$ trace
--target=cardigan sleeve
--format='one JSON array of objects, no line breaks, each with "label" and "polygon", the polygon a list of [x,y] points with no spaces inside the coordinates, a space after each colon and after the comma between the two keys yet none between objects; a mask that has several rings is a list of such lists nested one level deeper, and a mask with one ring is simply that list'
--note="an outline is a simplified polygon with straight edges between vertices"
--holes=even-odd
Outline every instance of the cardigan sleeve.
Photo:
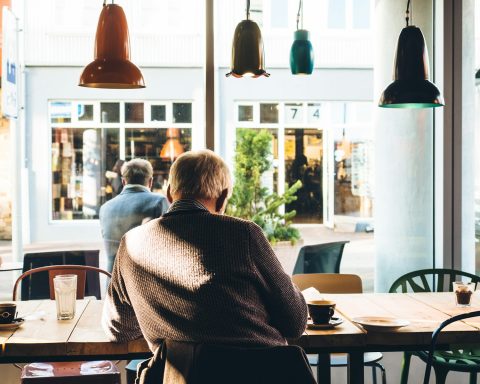
[{"label": "cardigan sleeve", "polygon": [[249,223],[250,241],[249,252],[263,295],[266,307],[269,314],[272,325],[278,329],[285,338],[297,338],[301,336],[305,330],[307,321],[307,308],[305,300],[302,294],[292,282],[290,276],[285,273],[279,261],[269,243],[265,237],[260,227],[253,223]]},{"label": "cardigan sleeve", "polygon": [[116,256],[112,273],[112,277],[108,289],[104,304],[102,318],[102,326],[105,332],[111,341],[120,342],[124,342],[137,339],[141,337],[142,333],[128,295],[122,273],[126,273],[125,262],[128,258],[128,253],[124,236],[121,241],[119,249]]}]

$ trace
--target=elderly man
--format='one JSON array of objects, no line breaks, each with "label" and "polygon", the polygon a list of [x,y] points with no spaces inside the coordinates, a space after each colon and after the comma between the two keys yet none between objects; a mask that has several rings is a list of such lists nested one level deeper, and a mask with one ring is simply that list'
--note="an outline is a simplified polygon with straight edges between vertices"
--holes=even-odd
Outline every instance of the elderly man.
[{"label": "elderly man", "polygon": [[168,209],[168,203],[166,197],[151,192],[153,171],[151,164],[146,160],[137,158],[124,163],[121,168],[122,183],[124,187],[121,193],[101,206],[99,215],[102,234],[104,240],[107,257],[107,268],[111,273],[114,261],[122,236],[129,230],[151,219],[160,217]]},{"label": "elderly man", "polygon": [[103,327],[112,341],[127,341],[144,336],[152,351],[156,350],[164,339],[179,341],[242,346],[274,346],[286,344],[286,338],[298,338],[306,328],[307,308],[301,292],[293,285],[289,276],[284,271],[260,228],[252,222],[222,215],[231,191],[231,180],[227,166],[220,157],[208,150],[184,152],[171,167],[167,197],[172,204],[166,214],[128,232],[121,241],[104,307]]}]

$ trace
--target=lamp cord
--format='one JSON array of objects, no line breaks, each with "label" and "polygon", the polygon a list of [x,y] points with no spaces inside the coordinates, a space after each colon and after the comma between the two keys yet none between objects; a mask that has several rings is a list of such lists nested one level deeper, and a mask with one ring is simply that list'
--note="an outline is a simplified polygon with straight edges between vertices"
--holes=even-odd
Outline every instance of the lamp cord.
[{"label": "lamp cord", "polygon": [[247,3],[246,8],[246,19],[249,20],[250,16],[250,0],[247,0],[246,5]]},{"label": "lamp cord", "polygon": [[301,27],[303,30],[303,1],[301,0],[299,0],[299,6],[297,14],[296,22],[297,30],[299,29],[299,23],[301,19]]},{"label": "lamp cord", "polygon": [[407,4],[407,8],[405,14],[406,24],[407,28],[409,26],[410,14],[410,0],[408,0]]}]

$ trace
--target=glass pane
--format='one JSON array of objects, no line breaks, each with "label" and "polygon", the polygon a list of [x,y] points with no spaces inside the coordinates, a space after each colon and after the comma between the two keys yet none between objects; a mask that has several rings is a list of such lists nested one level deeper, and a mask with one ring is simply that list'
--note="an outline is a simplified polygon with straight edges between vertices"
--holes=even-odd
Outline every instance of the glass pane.
[{"label": "glass pane", "polygon": [[153,190],[166,192],[169,171],[172,163],[180,154],[191,149],[191,128],[163,128],[159,129],[149,128],[127,128],[125,132],[126,161],[136,157],[140,157],[149,160],[152,164],[154,175]]},{"label": "glass pane", "polygon": [[166,106],[164,105],[152,105],[151,108],[151,121],[166,121]]},{"label": "glass pane", "polygon": [[346,0],[329,0],[328,5],[328,28],[333,29],[344,29],[346,26]]},{"label": "glass pane", "polygon": [[307,120],[309,123],[313,123],[318,122],[321,120],[321,104],[317,103],[309,103],[308,106],[308,116]]},{"label": "glass pane", "polygon": [[77,117],[79,121],[93,121],[94,119],[94,108],[93,104],[78,104],[77,109]]},{"label": "glass pane", "polygon": [[50,118],[52,123],[71,123],[71,109],[72,105],[71,102],[50,102]]},{"label": "glass pane", "polygon": [[101,115],[101,122],[104,123],[118,123],[120,120],[120,104],[118,103],[100,103]]},{"label": "glass pane", "polygon": [[240,121],[249,122],[253,122],[253,106],[249,105],[242,105],[238,107],[238,120]]},{"label": "glass pane", "polygon": [[143,123],[144,121],[144,104],[142,103],[125,103],[125,122],[128,123]]},{"label": "glass pane", "polygon": [[288,28],[288,0],[275,0],[275,6],[271,7],[271,28]]},{"label": "glass pane", "polygon": [[323,137],[321,131],[314,129],[288,129],[285,133],[285,177],[289,187],[299,180],[302,182],[302,186],[297,192],[297,200],[291,203],[286,205],[285,210],[289,212],[296,210],[297,214],[292,220],[297,223],[323,223],[323,181],[322,177],[323,143]]},{"label": "glass pane", "polygon": [[253,132],[268,131],[272,136],[271,150],[272,156],[271,160],[272,162],[272,169],[265,171],[262,175],[261,181],[262,187],[267,188],[270,194],[273,192],[278,193],[278,171],[279,163],[278,140],[278,129],[252,128],[238,128],[236,133],[237,143],[242,134],[242,131],[255,131]]},{"label": "glass pane", "polygon": [[192,104],[190,103],[173,103],[173,122],[176,123],[191,123],[192,121]]},{"label": "glass pane", "polygon": [[112,169],[119,157],[119,130],[115,128],[106,129],[92,128],[53,128],[52,133],[52,216],[54,220],[91,219],[97,219],[100,206],[115,195],[112,186],[112,182],[106,176],[106,170]]},{"label": "glass pane", "polygon": [[368,29],[370,26],[370,0],[353,0],[353,29]]},{"label": "glass pane", "polygon": [[260,123],[278,123],[278,104],[260,104]]},{"label": "glass pane", "polygon": [[285,104],[285,122],[288,123],[303,123],[303,104],[294,104],[290,103],[292,104]]}]

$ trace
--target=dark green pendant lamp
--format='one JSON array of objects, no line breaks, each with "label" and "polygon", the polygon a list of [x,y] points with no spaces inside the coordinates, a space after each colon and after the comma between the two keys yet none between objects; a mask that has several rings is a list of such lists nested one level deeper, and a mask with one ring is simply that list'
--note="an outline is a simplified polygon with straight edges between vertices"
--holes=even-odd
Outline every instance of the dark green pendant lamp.
[{"label": "dark green pendant lamp", "polygon": [[[309,75],[313,72],[314,64],[314,56],[313,47],[309,39],[309,31],[303,29],[303,1],[299,0],[299,7],[297,15],[297,29],[294,33],[294,41],[291,48],[290,55],[290,63],[291,73],[295,75]],[[301,29],[299,29],[299,24],[301,18]]]},{"label": "dark green pendant lamp", "polygon": [[260,29],[256,23],[249,19],[250,15],[250,1],[247,0],[246,13],[246,20],[241,21],[237,26],[235,30],[232,47],[231,70],[226,76],[241,77],[252,77],[256,78],[260,76],[270,76],[265,70],[263,41]]},{"label": "dark green pendant lamp", "polygon": [[406,14],[406,27],[402,30],[398,40],[394,69],[394,81],[385,89],[380,98],[379,107],[388,108],[429,108],[440,107],[444,105],[444,100],[439,90],[436,85],[429,81],[429,66],[428,53],[424,37],[421,31],[418,27],[409,25],[410,4],[410,0],[408,0]]}]

